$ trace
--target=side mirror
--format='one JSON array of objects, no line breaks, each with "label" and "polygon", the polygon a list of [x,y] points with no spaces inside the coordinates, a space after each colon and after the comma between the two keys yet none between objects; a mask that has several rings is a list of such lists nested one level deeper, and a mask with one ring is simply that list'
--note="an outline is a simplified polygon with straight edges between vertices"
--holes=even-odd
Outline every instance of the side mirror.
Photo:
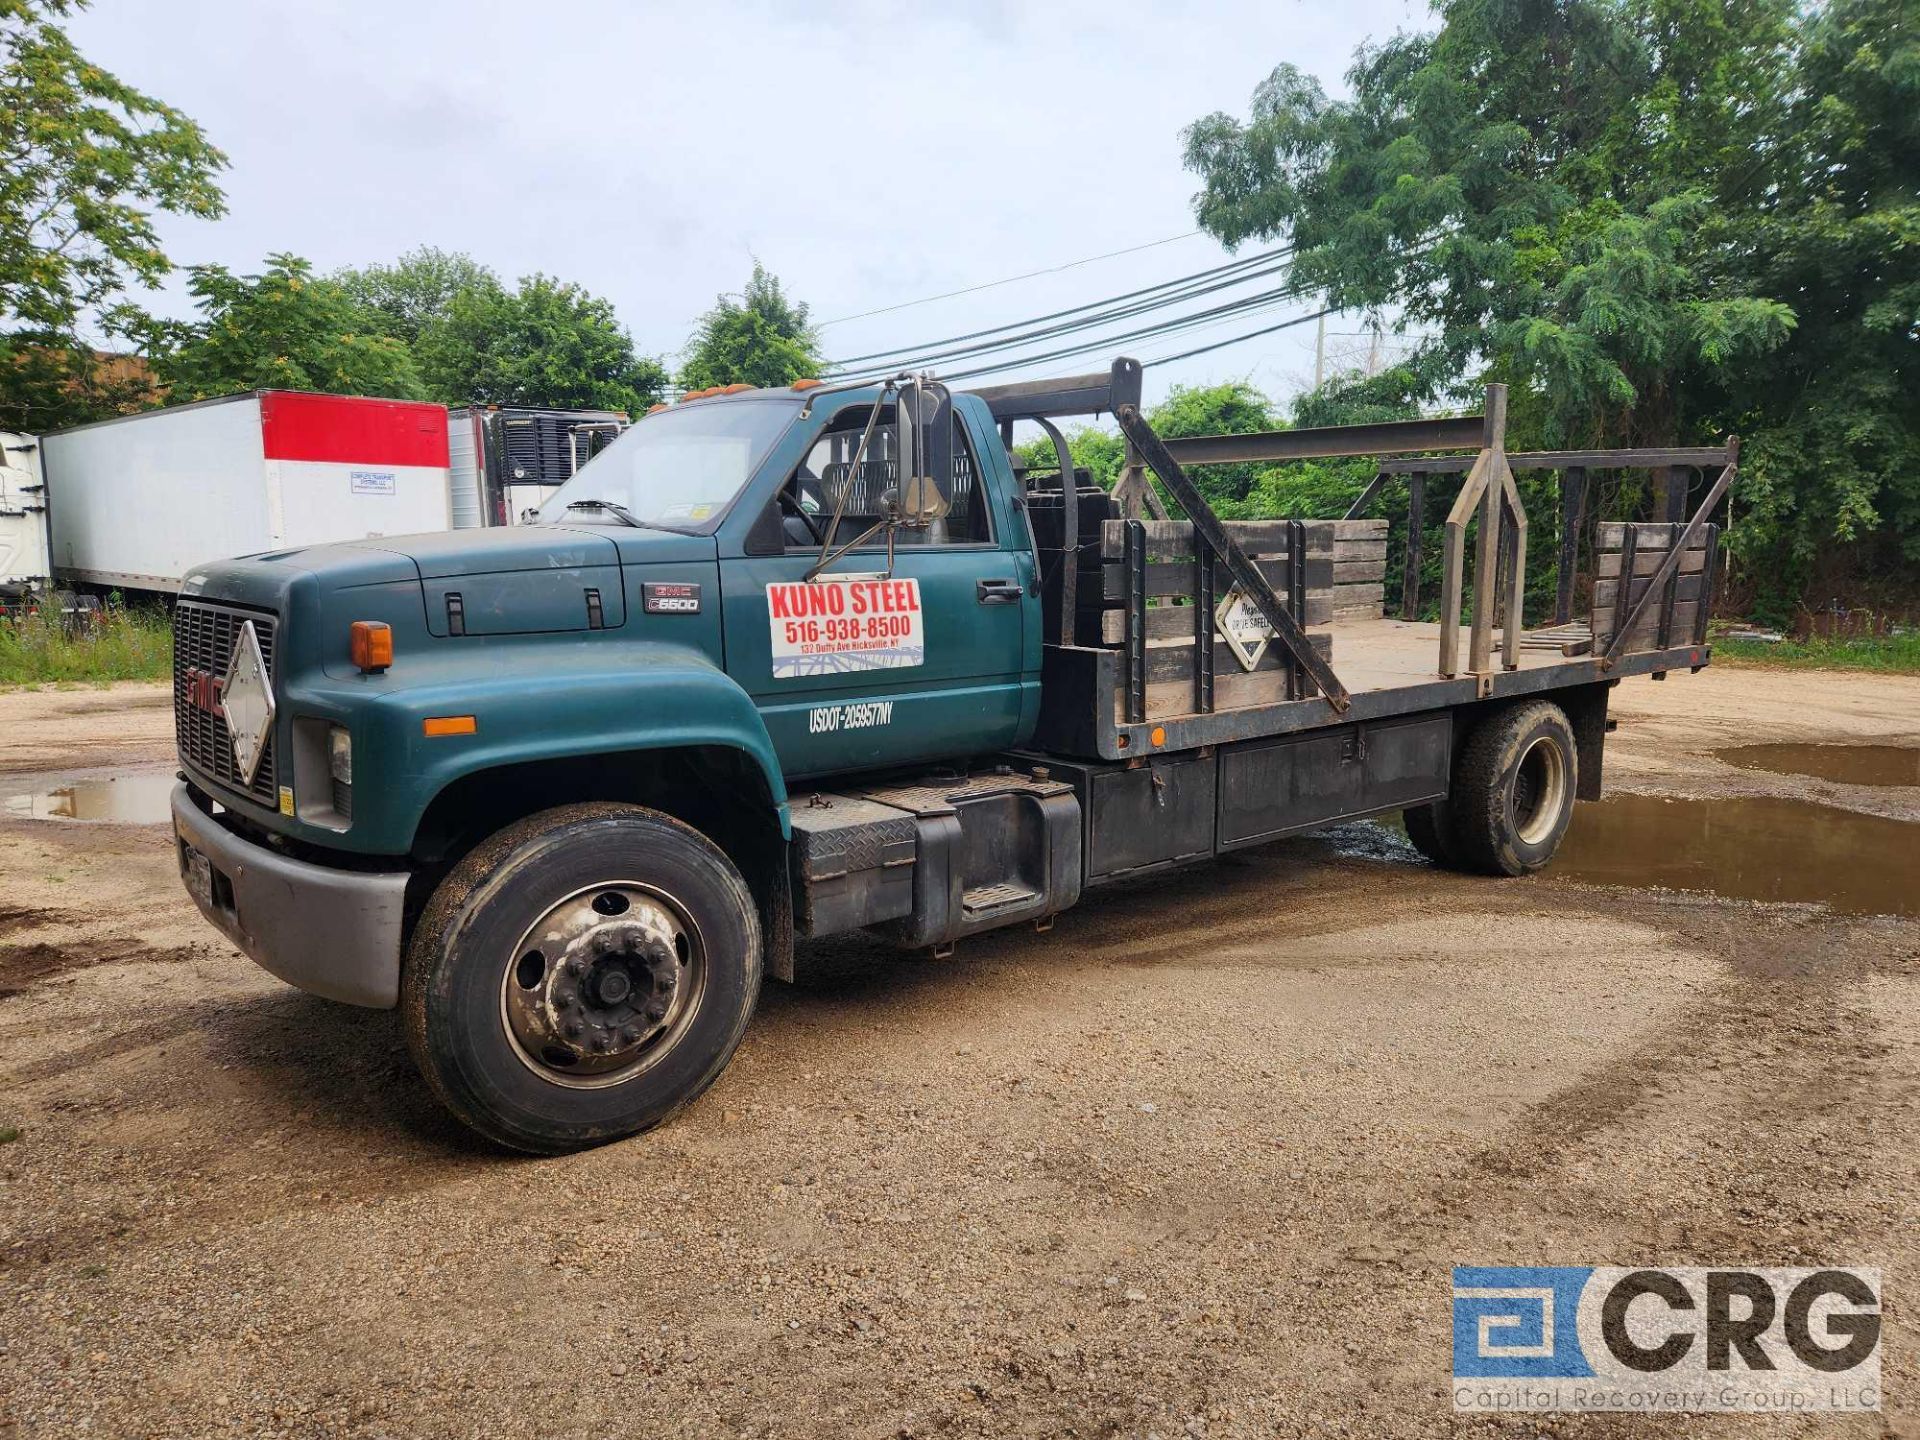
[{"label": "side mirror", "polygon": [[948,515],[952,501],[941,489],[933,474],[911,476],[906,480],[904,497],[899,500],[900,523],[915,528],[925,527]]},{"label": "side mirror", "polygon": [[899,398],[899,414],[911,433],[911,443],[903,434],[901,450],[905,460],[900,498],[900,523],[911,528],[926,528],[948,515],[952,504],[947,492],[953,472],[953,411],[951,395],[944,385],[914,380],[904,387]]}]

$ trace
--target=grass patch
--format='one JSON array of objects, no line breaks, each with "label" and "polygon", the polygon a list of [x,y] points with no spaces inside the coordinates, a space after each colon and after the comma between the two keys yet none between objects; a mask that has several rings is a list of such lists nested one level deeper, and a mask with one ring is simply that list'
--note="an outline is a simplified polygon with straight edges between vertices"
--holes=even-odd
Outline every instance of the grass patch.
[{"label": "grass patch", "polygon": [[114,609],[105,612],[97,625],[70,633],[57,616],[34,614],[0,623],[0,686],[162,679],[170,675],[172,662],[171,631],[167,617],[159,611]]},{"label": "grass patch", "polygon": [[1760,668],[1794,668],[1860,670],[1887,673],[1920,674],[1920,630],[1902,634],[1843,638],[1810,637],[1804,640],[1787,639],[1775,644],[1718,637],[1713,640],[1713,663]]}]

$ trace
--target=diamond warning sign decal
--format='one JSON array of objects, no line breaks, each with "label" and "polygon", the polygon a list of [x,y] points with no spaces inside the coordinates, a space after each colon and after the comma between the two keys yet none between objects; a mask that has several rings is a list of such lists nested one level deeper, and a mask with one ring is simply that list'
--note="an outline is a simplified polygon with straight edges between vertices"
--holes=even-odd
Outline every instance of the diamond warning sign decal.
[{"label": "diamond warning sign decal", "polygon": [[837,579],[800,583],[777,583],[767,586],[773,677],[792,678],[919,666],[925,658],[920,590],[915,579]]}]

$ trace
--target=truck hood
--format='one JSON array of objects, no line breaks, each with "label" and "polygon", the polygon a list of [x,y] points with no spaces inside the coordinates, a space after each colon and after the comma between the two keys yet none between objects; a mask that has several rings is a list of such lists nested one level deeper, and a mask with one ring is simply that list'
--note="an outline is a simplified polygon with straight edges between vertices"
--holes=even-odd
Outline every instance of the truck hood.
[{"label": "truck hood", "polygon": [[195,568],[182,587],[182,595],[207,594],[278,610],[294,575],[310,575],[322,592],[335,597],[404,585],[409,592],[418,584],[429,633],[436,636],[529,634],[619,628],[627,621],[622,566],[711,562],[717,552],[713,538],[623,527],[533,525],[383,537],[262,554]]},{"label": "truck hood", "polygon": [[577,526],[526,526],[433,533],[364,542],[413,561],[422,583],[429,632],[439,636],[520,634],[620,627],[626,620],[621,564],[713,559],[716,547],[709,537],[621,527]]}]

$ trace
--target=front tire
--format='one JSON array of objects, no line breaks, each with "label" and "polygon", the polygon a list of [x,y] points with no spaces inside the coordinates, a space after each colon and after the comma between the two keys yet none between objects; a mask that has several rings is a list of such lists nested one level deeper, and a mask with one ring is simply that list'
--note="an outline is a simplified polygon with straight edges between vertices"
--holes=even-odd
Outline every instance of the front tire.
[{"label": "front tire", "polygon": [[1577,756],[1570,724],[1563,709],[1552,702],[1536,701],[1514,706],[1484,719],[1470,732],[1456,762],[1445,813],[1450,822],[1445,839],[1449,860],[1458,868],[1490,875],[1520,876],[1545,867],[1557,850],[1570,823],[1577,784]]},{"label": "front tire", "polygon": [[411,941],[403,972],[401,1001],[409,1050],[437,1097],[467,1126],[502,1146],[538,1153],[560,1153],[603,1143],[662,1124],[712,1083],[737,1049],[757,999],[764,959],[757,907],[739,870],[705,836],[669,816],[637,805],[568,805],[532,816],[496,833],[462,860],[434,892]]}]

